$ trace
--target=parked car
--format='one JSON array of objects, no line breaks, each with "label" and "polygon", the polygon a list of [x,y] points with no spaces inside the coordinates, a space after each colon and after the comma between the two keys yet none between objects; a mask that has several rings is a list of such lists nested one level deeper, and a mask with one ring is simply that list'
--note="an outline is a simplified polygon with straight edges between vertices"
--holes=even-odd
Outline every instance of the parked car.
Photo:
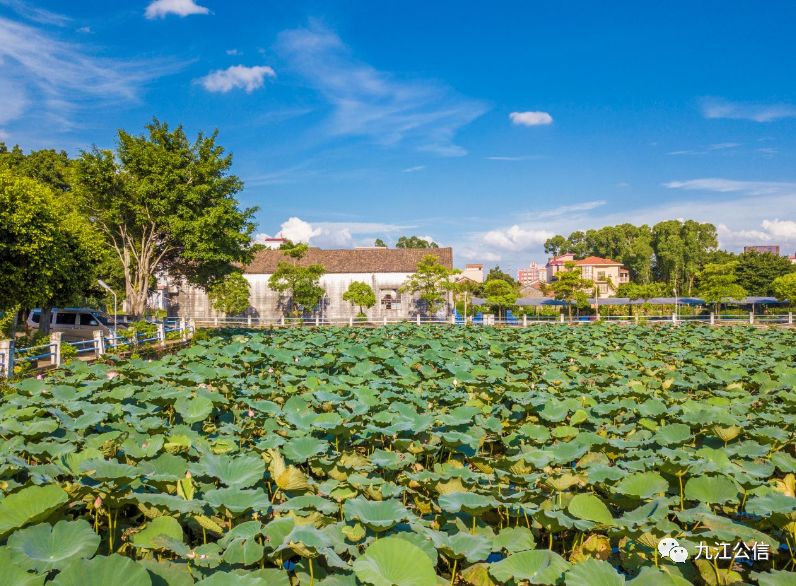
[{"label": "parked car", "polygon": [[[55,332],[63,332],[63,339],[74,340],[92,339],[94,330],[102,330],[106,336],[113,332],[113,318],[106,315],[98,310],[87,308],[53,308],[51,314],[50,331]],[[41,309],[34,309],[29,314],[27,323],[30,328],[38,328],[41,320]]]}]

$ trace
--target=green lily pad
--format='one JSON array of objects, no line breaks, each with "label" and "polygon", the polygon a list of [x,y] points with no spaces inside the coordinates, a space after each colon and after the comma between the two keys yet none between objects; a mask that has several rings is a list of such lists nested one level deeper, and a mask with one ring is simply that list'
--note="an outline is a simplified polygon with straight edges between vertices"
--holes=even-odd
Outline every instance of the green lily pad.
[{"label": "green lily pad", "polygon": [[576,518],[588,520],[607,525],[612,525],[614,520],[607,506],[596,495],[583,493],[574,496],[567,507],[567,511]]},{"label": "green lily pad", "polygon": [[613,488],[619,493],[644,498],[648,498],[667,491],[669,484],[661,475],[656,472],[638,472],[625,477]]},{"label": "green lily pad", "polygon": [[13,553],[17,563],[33,570],[44,572],[55,569],[62,569],[75,558],[89,558],[95,554],[100,543],[100,538],[86,521],[81,519],[74,521],[60,521],[54,526],[44,523],[16,531],[8,538],[8,547]]},{"label": "green lily pad", "polygon": [[512,579],[516,582],[527,580],[532,584],[553,585],[558,583],[570,567],[569,563],[556,553],[548,550],[531,550],[510,555],[503,560],[491,565],[489,572],[498,582],[505,583]]},{"label": "green lily pad", "polygon": [[405,540],[392,537],[375,540],[354,563],[354,571],[358,579],[366,584],[374,586],[436,586],[437,582],[436,575],[430,559],[416,546]]},{"label": "green lily pad", "polygon": [[145,567],[128,558],[117,554],[109,556],[98,556],[90,560],[79,559],[74,561],[58,574],[52,582],[53,586],[152,586],[152,581]]},{"label": "green lily pad", "polygon": [[158,549],[163,546],[163,542],[158,540],[161,537],[175,540],[181,542],[183,539],[183,531],[181,525],[175,518],[167,516],[157,517],[151,521],[140,531],[133,535],[131,542],[134,546],[145,549]]},{"label": "green lily pad", "polygon": [[68,495],[60,486],[52,485],[45,486],[30,486],[8,495],[0,501],[0,538],[12,530],[44,519],[68,500]]},{"label": "green lily pad", "polygon": [[689,500],[695,500],[710,504],[722,504],[738,500],[739,492],[737,485],[729,478],[725,476],[709,476],[705,475],[689,479],[686,483],[685,488],[685,498]]},{"label": "green lily pad", "polygon": [[346,519],[351,520],[358,520],[372,529],[382,531],[387,529],[408,518],[410,512],[398,500],[394,499],[379,501],[370,501],[361,497],[346,500],[343,508]]}]

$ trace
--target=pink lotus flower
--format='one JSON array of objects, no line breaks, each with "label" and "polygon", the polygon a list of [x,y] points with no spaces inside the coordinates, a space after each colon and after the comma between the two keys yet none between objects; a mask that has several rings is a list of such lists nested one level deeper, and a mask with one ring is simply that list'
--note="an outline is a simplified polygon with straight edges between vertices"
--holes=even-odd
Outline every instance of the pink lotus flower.
[{"label": "pink lotus flower", "polygon": [[38,374],[36,377],[37,380],[42,380],[44,378],[43,375],[44,374]]},{"label": "pink lotus flower", "polygon": [[116,371],[109,371],[106,375],[107,379],[110,380],[111,380],[118,376],[120,374]]},{"label": "pink lotus flower", "polygon": [[251,409],[249,409],[247,413],[248,417],[254,417],[255,414],[253,410]]},{"label": "pink lotus flower", "polygon": [[185,476],[185,477],[189,479],[192,478],[192,475],[190,471],[186,471]]},{"label": "pink lotus flower", "polygon": [[269,374],[273,374],[274,370],[271,366],[268,370]]},{"label": "pink lotus flower", "polygon": [[95,509],[99,509],[102,506],[103,502],[102,498],[99,496],[95,497],[94,506]]}]

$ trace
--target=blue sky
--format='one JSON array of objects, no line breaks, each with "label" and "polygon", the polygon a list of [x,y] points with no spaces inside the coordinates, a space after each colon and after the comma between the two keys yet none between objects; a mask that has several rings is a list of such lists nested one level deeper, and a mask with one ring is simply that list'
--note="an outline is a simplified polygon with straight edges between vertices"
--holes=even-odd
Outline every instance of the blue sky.
[{"label": "blue sky", "polygon": [[649,223],[672,218],[692,218],[717,224],[722,246],[735,250],[747,243],[780,244],[788,254],[796,250],[796,52],[792,37],[796,6],[788,2],[613,2],[263,2],[203,0],[32,2],[25,0],[0,0],[0,140],[28,148],[61,147],[74,154],[93,145],[113,147],[117,127],[138,133],[153,115],[193,132],[219,128],[221,144],[234,153],[234,172],[245,180],[242,203],[259,206],[259,234],[283,234],[328,248],[368,245],[378,236],[390,242],[405,233],[428,236],[453,247],[457,266],[476,261],[513,269],[544,257],[542,244],[549,235],[622,222]]}]

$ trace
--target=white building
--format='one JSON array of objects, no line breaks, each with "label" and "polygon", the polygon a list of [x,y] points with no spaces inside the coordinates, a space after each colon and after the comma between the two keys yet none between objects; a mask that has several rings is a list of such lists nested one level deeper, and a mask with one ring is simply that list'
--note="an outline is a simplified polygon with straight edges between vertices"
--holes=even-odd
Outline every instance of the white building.
[{"label": "white building", "polygon": [[[408,318],[422,312],[414,296],[398,291],[409,276],[415,272],[418,263],[426,254],[436,256],[441,264],[450,270],[452,266],[452,248],[420,249],[403,249],[371,248],[328,250],[310,248],[304,258],[297,262],[303,266],[318,264],[324,267],[326,273],[320,278],[320,285],[325,289],[325,297],[312,314],[331,319],[346,319],[358,314],[358,308],[343,300],[342,295],[353,281],[366,282],[375,292],[377,301],[375,306],[365,310],[368,319],[374,321],[384,318]],[[296,262],[279,250],[266,249],[258,252],[252,262],[244,270],[244,275],[250,285],[250,306],[245,314],[265,319],[278,319],[285,314],[279,295],[268,287],[268,282],[280,261]],[[213,309],[207,295],[202,289],[190,287],[183,287],[172,302],[171,313],[178,316],[209,318],[224,316]]]}]

